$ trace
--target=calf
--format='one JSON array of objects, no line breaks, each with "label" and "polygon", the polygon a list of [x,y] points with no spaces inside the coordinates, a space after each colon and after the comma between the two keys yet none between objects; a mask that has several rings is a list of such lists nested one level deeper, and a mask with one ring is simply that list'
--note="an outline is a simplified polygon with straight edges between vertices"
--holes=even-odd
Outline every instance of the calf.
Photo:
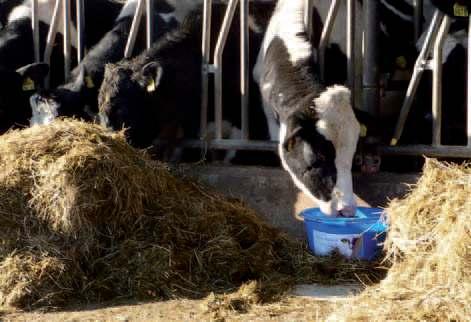
[{"label": "calf", "polygon": [[303,18],[304,0],[280,0],[270,21],[254,71],[254,77],[258,83],[262,94],[264,109],[267,117],[272,140],[279,139],[279,154],[284,168],[288,171],[296,186],[318,203],[322,211],[327,214],[342,214],[348,216],[354,215],[356,206],[353,192],[351,171],[352,161],[360,130],[360,126],[353,113],[350,103],[350,91],[345,87],[337,85],[326,89],[322,88],[312,71],[312,48],[306,37]]},{"label": "calf", "polygon": [[[197,138],[199,133],[198,129],[201,97],[201,34],[202,22],[200,13],[195,12],[188,17],[180,28],[165,35],[148,51],[131,61],[124,60],[118,64],[107,66],[104,81],[99,95],[100,119],[102,124],[115,130],[120,130],[124,127],[128,128],[127,135],[130,142],[139,147],[147,147],[153,144],[156,138],[173,141],[169,148],[183,138]],[[235,23],[229,32],[227,46],[224,52],[223,61],[230,64],[223,64],[223,113],[225,137],[240,138],[239,127],[240,129],[239,53],[239,39],[238,27]],[[259,30],[263,30],[263,18],[251,16],[250,37],[251,48],[255,48],[255,54],[251,60],[252,67],[263,35]],[[222,19],[225,6],[215,5],[213,9],[212,21],[213,29],[217,31]],[[251,99],[257,100],[258,91],[250,90]],[[213,126],[208,126],[208,138],[214,136]],[[256,117],[256,108],[251,110],[251,119]],[[226,158],[226,162],[235,155],[232,150]],[[259,128],[266,124],[260,122],[252,122]],[[211,101],[208,110],[213,111]],[[208,119],[213,117],[210,113]],[[218,37],[210,37],[214,40]]]},{"label": "calf", "polygon": [[[125,126],[129,128],[127,134],[131,143],[139,147],[149,147],[155,138],[161,137],[160,133],[166,133],[166,138],[176,138],[181,127],[187,136],[194,123],[199,119],[198,109],[200,96],[201,60],[200,46],[201,42],[201,18],[199,14],[192,14],[179,28],[166,34],[149,50],[144,52],[133,60],[125,60],[115,65],[107,65],[103,82],[99,96],[99,117],[102,124],[115,130],[120,130]],[[193,137],[197,134],[195,129]]]}]

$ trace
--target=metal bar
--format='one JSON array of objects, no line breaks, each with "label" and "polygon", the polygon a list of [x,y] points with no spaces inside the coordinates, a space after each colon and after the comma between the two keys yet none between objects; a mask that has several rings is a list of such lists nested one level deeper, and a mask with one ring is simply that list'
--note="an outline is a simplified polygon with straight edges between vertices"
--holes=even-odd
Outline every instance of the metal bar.
[{"label": "metal bar", "polygon": [[77,30],[78,34],[77,39],[77,51],[78,57],[77,55],[78,64],[80,64],[83,59],[85,52],[85,34],[84,30],[85,26],[85,21],[84,0],[76,0],[76,12]]},{"label": "metal bar", "polygon": [[441,145],[441,134],[442,112],[442,73],[443,67],[442,63],[443,53],[443,47],[445,39],[448,34],[448,31],[451,23],[448,15],[443,17],[433,48],[433,58],[432,62],[433,66],[432,100],[433,127],[432,136],[432,145],[437,146]]},{"label": "metal bar", "polygon": [[[62,0],[56,0],[56,1],[49,29],[47,37],[45,50],[44,55],[44,62],[50,65],[51,63],[51,58],[52,52],[54,45],[55,39],[58,31],[62,5]],[[46,78],[45,83],[45,87],[48,89],[50,86],[50,72]]]},{"label": "metal bar", "polygon": [[467,137],[468,137],[467,141],[468,147],[470,147],[471,149],[471,16],[469,17],[468,36],[468,51],[467,56],[468,54],[467,77]]},{"label": "metal bar", "polygon": [[422,33],[422,27],[423,7],[423,0],[414,0],[414,41],[417,42],[420,37]]},{"label": "metal bar", "polygon": [[129,59],[132,55],[134,48],[136,39],[144,9],[144,1],[146,0],[138,0],[138,2],[133,20],[130,31],[127,43],[125,49],[124,57]]},{"label": "metal bar", "polygon": [[364,33],[364,46],[363,69],[363,104],[367,112],[374,117],[378,117],[380,104],[379,101],[379,70],[378,66],[379,56],[379,44],[378,40],[379,20],[379,1],[375,0],[364,0],[363,5]]},{"label": "metal bar", "polygon": [[249,28],[248,21],[249,11],[248,4],[249,0],[240,0],[240,60],[241,76],[240,84],[241,100],[241,129],[242,139],[247,140],[249,139]]},{"label": "metal bar", "polygon": [[308,40],[312,40],[313,27],[312,20],[313,11],[314,9],[313,4],[313,0],[305,0],[304,20],[305,27],[307,32]]},{"label": "metal bar", "polygon": [[154,0],[146,0],[146,22],[147,44],[146,42],[147,49],[150,49],[154,40],[154,13],[153,15],[154,9]]},{"label": "metal bar", "polygon": [[354,106],[355,100],[355,0],[347,0],[347,35],[347,42],[346,46],[347,48],[346,53],[347,51],[348,85],[351,90],[352,95],[351,99],[352,103],[352,106]]},{"label": "metal bar", "polygon": [[404,145],[406,146],[388,147],[380,147],[379,152],[383,155],[391,155],[414,156],[444,157],[457,158],[471,158],[471,147],[461,146],[442,146],[436,147],[428,145]]},{"label": "metal bar", "polygon": [[204,0],[203,11],[202,41],[202,87],[201,104],[200,127],[200,138],[206,138],[207,132],[207,115],[208,111],[209,91],[209,74],[210,52],[211,30],[212,2],[212,0]]},{"label": "metal bar", "polygon": [[404,126],[419,85],[423,73],[427,66],[428,59],[431,53],[433,44],[434,44],[441,22],[443,18],[443,14],[438,10],[436,10],[426,35],[424,43],[415,64],[413,74],[410,81],[397,123],[393,137],[391,140],[390,145],[396,145],[402,134]]},{"label": "metal bar", "polygon": [[64,66],[64,72],[65,80],[69,79],[71,67],[71,44],[70,27],[71,17],[70,4],[70,0],[63,0],[63,32]]},{"label": "metal bar", "polygon": [[339,0],[333,0],[330,7],[325,21],[320,40],[319,45],[319,59],[320,77],[321,81],[325,81],[325,53],[330,37],[339,8],[341,1]]},{"label": "metal bar", "polygon": [[[278,142],[268,141],[248,140],[233,140],[223,139],[219,140],[214,140],[207,141],[197,140],[186,140],[182,142],[182,147],[191,148],[207,148],[211,149],[232,150],[262,151],[276,151],[278,147]],[[155,143],[159,144],[158,139]]]},{"label": "metal bar", "polygon": [[38,0],[32,0],[32,17],[31,15],[32,23],[33,42],[34,50],[34,59],[36,63],[40,62],[40,42],[39,27],[39,23]]},{"label": "metal bar", "polygon": [[215,106],[215,117],[216,139],[222,139],[222,58],[223,52],[227,39],[230,27],[236,10],[237,4],[239,0],[229,0],[229,1],[219,35],[216,46],[214,55],[214,59],[215,85],[215,100],[214,98]]}]

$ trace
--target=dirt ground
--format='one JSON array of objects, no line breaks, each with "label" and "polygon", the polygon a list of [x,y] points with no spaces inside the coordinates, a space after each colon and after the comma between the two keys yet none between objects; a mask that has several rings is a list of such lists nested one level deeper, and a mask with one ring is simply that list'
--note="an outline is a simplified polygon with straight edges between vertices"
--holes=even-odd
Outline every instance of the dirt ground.
[{"label": "dirt ground", "polygon": [[278,302],[264,305],[252,305],[248,307],[229,308],[219,303],[216,299],[211,297],[201,300],[176,300],[160,302],[144,303],[131,302],[123,303],[113,303],[99,307],[90,306],[78,307],[65,311],[44,313],[38,312],[16,312],[6,309],[0,310],[0,320],[6,322],[11,321],[66,322],[81,321],[104,321],[122,322],[141,321],[322,321],[325,314],[333,304],[346,300],[350,294],[354,293],[359,288],[355,286],[331,287],[313,286],[303,286],[298,288],[290,295]]}]

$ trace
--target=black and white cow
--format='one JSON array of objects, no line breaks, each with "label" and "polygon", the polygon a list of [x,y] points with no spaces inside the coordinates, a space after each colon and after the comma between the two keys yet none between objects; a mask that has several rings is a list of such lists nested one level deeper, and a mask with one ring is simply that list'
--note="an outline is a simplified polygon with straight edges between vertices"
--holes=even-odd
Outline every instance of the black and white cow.
[{"label": "black and white cow", "polygon": [[[63,81],[63,58],[61,48],[61,37],[58,37],[56,45],[53,51],[52,63],[49,69],[42,64],[30,65],[34,59],[33,40],[31,26],[31,0],[26,0],[20,1],[1,1],[0,6],[2,23],[6,24],[0,32],[0,82],[6,83],[11,79],[7,86],[1,86],[0,91],[1,113],[11,117],[2,120],[1,133],[16,125],[26,126],[31,115],[31,110],[28,98],[42,87],[43,80],[51,69],[53,73],[51,77],[53,85]],[[88,35],[86,45],[92,45],[95,40],[103,35],[109,27],[109,20],[113,21],[119,12],[120,4],[110,0],[99,0],[95,1],[87,1],[85,10]],[[40,35],[40,53],[44,50],[46,37],[52,17],[55,0],[38,0],[38,8]],[[75,29],[72,25],[72,37],[76,37]],[[20,78],[24,82],[18,82]],[[34,75],[34,77],[27,76]]]},{"label": "black and white cow", "polygon": [[280,0],[270,21],[254,72],[254,77],[258,83],[262,94],[264,109],[268,120],[271,138],[279,141],[279,153],[283,166],[290,174],[296,186],[318,203],[322,211],[327,214],[341,213],[347,216],[354,215],[356,207],[355,198],[353,193],[351,172],[352,162],[360,130],[360,126],[354,115],[350,102],[350,92],[348,88],[338,85],[323,89],[312,70],[313,48],[307,40],[304,24],[304,0]]},{"label": "black and white cow", "polygon": [[[93,120],[98,112],[97,99],[100,86],[103,80],[106,64],[115,63],[122,59],[129,34],[130,29],[138,0],[128,0],[121,11],[112,30],[107,33],[101,40],[85,57],[81,64],[72,71],[72,76],[68,82],[51,91],[43,91],[32,97],[31,102],[33,113],[32,125],[39,124],[47,124],[57,116],[76,117],[86,120]],[[191,10],[191,6],[182,8],[182,3],[175,7],[166,1],[157,1],[154,8],[156,28],[154,34],[157,39],[167,31],[176,27],[179,23],[180,15],[185,11]],[[134,51],[140,52],[144,47],[144,28],[142,24]]]}]

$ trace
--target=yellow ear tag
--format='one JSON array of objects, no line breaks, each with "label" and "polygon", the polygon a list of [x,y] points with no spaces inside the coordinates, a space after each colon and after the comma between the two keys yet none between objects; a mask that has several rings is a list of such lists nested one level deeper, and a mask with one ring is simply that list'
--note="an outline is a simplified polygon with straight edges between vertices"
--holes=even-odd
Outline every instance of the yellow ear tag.
[{"label": "yellow ear tag", "polygon": [[367,127],[363,124],[361,124],[360,129],[360,137],[364,138],[365,137],[367,136]]},{"label": "yellow ear tag", "polygon": [[95,87],[95,85],[92,78],[89,76],[85,77],[85,79],[86,87],[90,89]]},{"label": "yellow ear tag", "polygon": [[29,77],[25,79],[22,86],[23,91],[31,91],[35,90],[35,85],[34,81],[30,78]]},{"label": "yellow ear tag", "polygon": [[147,87],[147,92],[154,92],[156,89],[156,84],[154,79],[152,79],[154,78],[150,79],[148,84]]},{"label": "yellow ear tag", "polygon": [[390,143],[390,146],[396,146],[398,142],[397,139],[393,138]]},{"label": "yellow ear tag", "polygon": [[466,17],[469,15],[468,10],[466,6],[463,6],[457,3],[456,2],[453,8],[454,10],[454,16],[459,17]]},{"label": "yellow ear tag", "polygon": [[404,56],[400,56],[396,58],[396,66],[402,69],[405,69],[407,66],[407,61],[405,57]]}]

